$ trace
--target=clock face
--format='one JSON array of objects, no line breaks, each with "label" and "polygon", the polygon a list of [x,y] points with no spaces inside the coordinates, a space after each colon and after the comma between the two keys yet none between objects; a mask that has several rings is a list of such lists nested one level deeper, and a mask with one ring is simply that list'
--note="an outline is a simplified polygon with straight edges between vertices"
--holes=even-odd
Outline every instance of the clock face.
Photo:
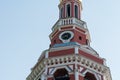
[{"label": "clock face", "polygon": [[59,36],[59,39],[64,43],[70,42],[70,41],[73,37],[74,35],[72,31],[66,31],[62,32]]},{"label": "clock face", "polygon": [[67,39],[71,38],[71,34],[69,33],[65,33],[61,35],[61,38],[64,40],[69,40]]}]

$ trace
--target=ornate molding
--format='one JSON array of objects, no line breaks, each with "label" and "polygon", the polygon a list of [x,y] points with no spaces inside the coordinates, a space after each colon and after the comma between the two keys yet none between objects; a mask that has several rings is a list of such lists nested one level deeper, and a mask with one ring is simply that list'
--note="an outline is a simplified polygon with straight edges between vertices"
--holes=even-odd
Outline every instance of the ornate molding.
[{"label": "ornate molding", "polygon": [[46,62],[49,67],[56,67],[66,65],[73,64],[77,64],[85,67],[98,73],[102,74],[106,72],[107,71],[107,67],[101,64],[99,64],[95,62],[80,55],[66,55],[68,56],[64,56],[51,58],[46,59]]},{"label": "ornate molding", "polygon": [[[80,55],[74,54],[75,55],[70,55],[62,56],[58,57],[46,58],[39,62],[38,61],[38,65],[34,68],[36,69],[33,69],[31,73],[27,78],[27,80],[36,80],[36,77],[37,79],[39,75],[41,75],[46,68],[57,67],[68,65],[75,64],[82,66],[90,70],[100,74],[102,75],[105,74],[109,74],[109,70],[108,67],[104,66],[106,65],[98,64],[98,63],[84,57]],[[81,74],[80,71],[79,73]]]}]

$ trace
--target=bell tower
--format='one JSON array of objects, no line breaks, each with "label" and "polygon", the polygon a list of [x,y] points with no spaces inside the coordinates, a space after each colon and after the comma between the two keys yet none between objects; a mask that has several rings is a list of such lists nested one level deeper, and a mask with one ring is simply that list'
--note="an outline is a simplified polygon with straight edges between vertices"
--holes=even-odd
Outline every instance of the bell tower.
[{"label": "bell tower", "polygon": [[85,21],[81,20],[82,4],[82,0],[60,0],[59,9],[59,18],[52,28],[52,32],[49,36],[51,42],[50,45],[49,49],[43,51],[38,60],[38,61],[35,66],[31,69],[31,73],[29,75],[26,79],[27,80],[112,80],[110,72],[109,67],[107,67],[105,63],[105,59],[100,57],[98,53],[90,46],[91,38],[90,40],[90,35]]},{"label": "bell tower", "polygon": [[62,19],[66,18],[69,18],[74,17],[78,19],[81,19],[81,17],[82,5],[80,0],[60,0],[59,8],[60,12],[59,10],[60,14],[60,18],[64,18]]},{"label": "bell tower", "polygon": [[81,20],[82,4],[81,0],[60,0],[59,9],[59,15],[60,15],[59,19],[55,24],[52,29],[53,32],[52,33],[50,36],[51,41],[51,45],[49,46],[54,47],[61,44],[69,44],[69,43],[81,45],[89,45],[90,43],[90,37],[89,32],[88,30],[85,22]]}]

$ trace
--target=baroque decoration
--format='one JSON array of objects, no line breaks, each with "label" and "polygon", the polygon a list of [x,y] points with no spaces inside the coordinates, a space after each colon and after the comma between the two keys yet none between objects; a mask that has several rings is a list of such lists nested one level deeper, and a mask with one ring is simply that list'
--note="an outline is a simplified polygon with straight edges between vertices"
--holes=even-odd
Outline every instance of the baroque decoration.
[{"label": "baroque decoration", "polygon": [[109,68],[106,64],[106,60],[105,59],[100,57],[98,53],[90,46],[90,42],[91,42],[89,31],[88,29],[85,21],[81,20],[82,4],[82,0],[60,0],[60,4],[58,5],[59,9],[59,18],[52,28],[52,32],[49,37],[51,42],[49,49],[43,51],[39,58],[37,63],[35,65],[31,70],[31,72],[26,79],[27,80],[112,80]]}]

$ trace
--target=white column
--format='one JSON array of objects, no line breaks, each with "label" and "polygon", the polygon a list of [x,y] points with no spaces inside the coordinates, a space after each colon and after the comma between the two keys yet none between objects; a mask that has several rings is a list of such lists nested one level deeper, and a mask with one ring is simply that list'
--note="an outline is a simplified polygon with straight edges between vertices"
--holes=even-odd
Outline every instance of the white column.
[{"label": "white column", "polygon": [[49,57],[48,50],[46,50],[45,53],[45,58],[48,58]]},{"label": "white column", "polygon": [[75,72],[75,80],[79,80],[79,74],[77,70]]},{"label": "white column", "polygon": [[75,54],[78,54],[79,53],[78,48],[76,45],[75,50]]},{"label": "white column", "polygon": [[46,77],[44,73],[41,75],[41,80],[46,80]]},{"label": "white column", "polygon": [[[75,59],[75,80],[79,80],[79,71],[78,73],[79,69],[78,71],[77,61]],[[78,54],[78,47],[76,45],[75,50],[75,54]]]}]

